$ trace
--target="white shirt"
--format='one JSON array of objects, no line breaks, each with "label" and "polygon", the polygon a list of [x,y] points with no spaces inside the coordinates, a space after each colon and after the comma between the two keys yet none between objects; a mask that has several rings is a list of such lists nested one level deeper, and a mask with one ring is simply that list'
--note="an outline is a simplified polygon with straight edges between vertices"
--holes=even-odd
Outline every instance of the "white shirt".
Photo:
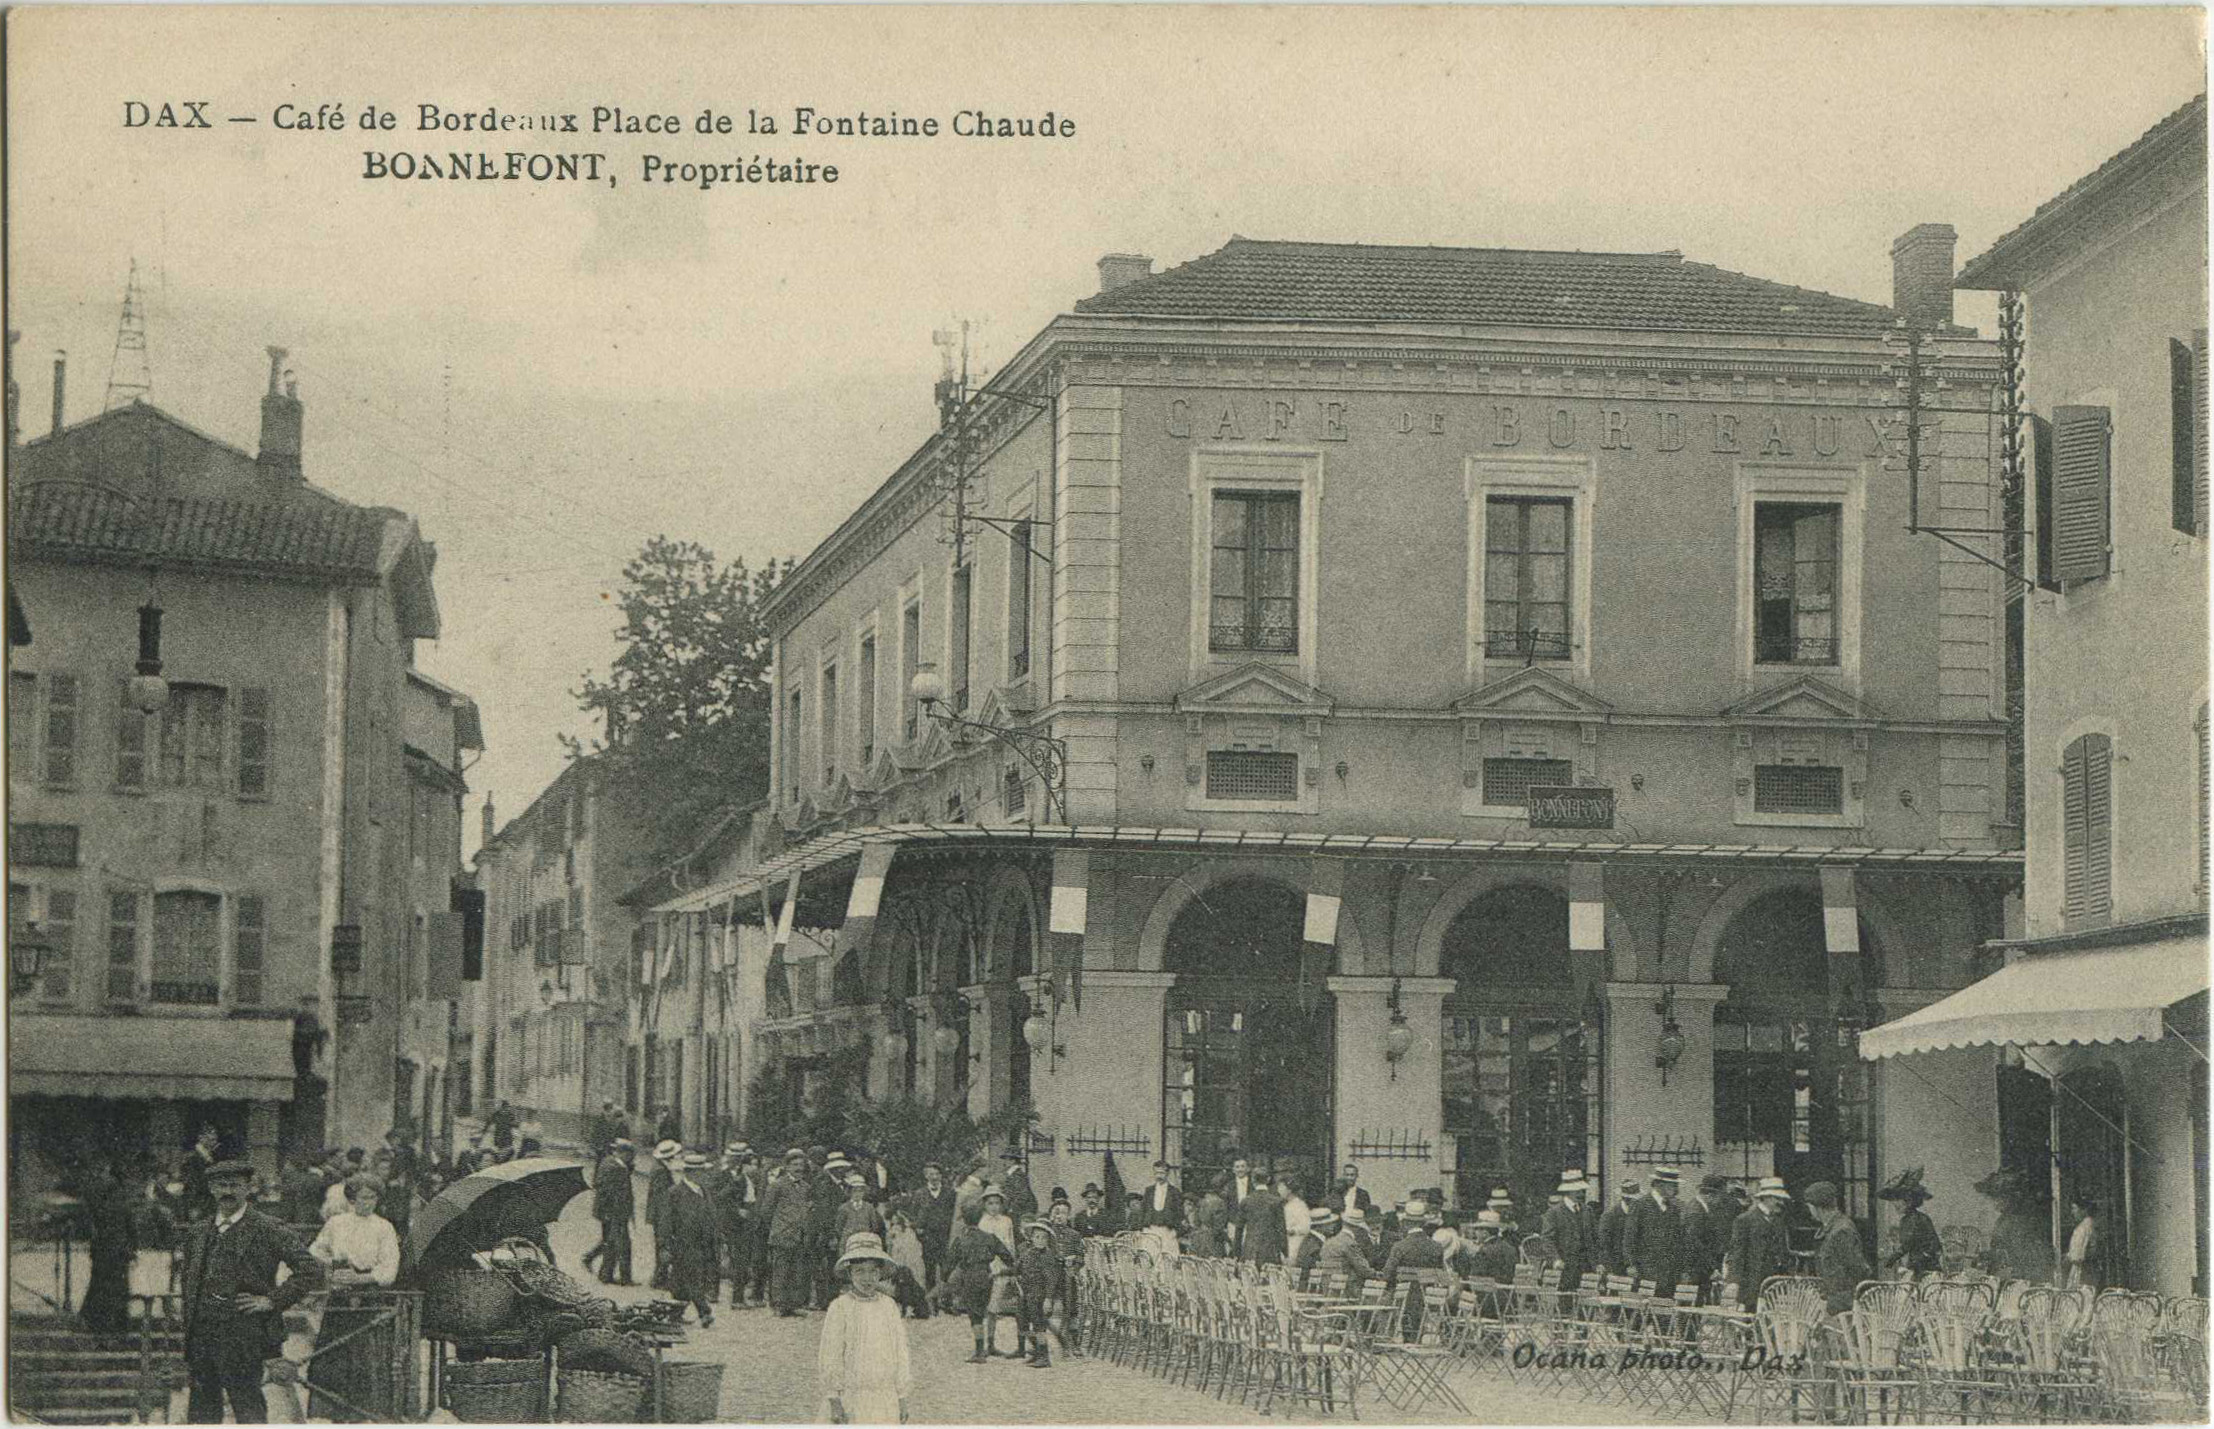
[{"label": "white shirt", "polygon": [[2067,1262],[2080,1266],[2088,1260],[2094,1233],[2094,1221],[2088,1217],[2076,1224],[2071,1236],[2066,1255]]},{"label": "white shirt", "polygon": [[396,1280],[400,1267],[400,1247],[394,1226],[381,1215],[359,1215],[350,1211],[327,1220],[309,1250],[317,1259],[337,1267],[367,1272],[374,1283],[380,1286],[389,1286]]},{"label": "white shirt", "polygon": [[320,1211],[321,1218],[327,1222],[333,1218],[347,1213],[350,1205],[346,1192],[346,1179],[334,1182],[327,1188]]},{"label": "white shirt", "polygon": [[1284,1220],[1288,1245],[1296,1247],[1303,1236],[1307,1234],[1311,1225],[1311,1210],[1302,1198],[1295,1193],[1288,1195],[1284,1203]]},{"label": "white shirt", "polygon": [[219,1235],[238,1224],[242,1220],[247,1208],[242,1204],[240,1210],[226,1218],[219,1211],[214,1219],[214,1232]]},{"label": "white shirt", "polygon": [[1154,1210],[1159,1211],[1165,1210],[1168,1197],[1169,1185],[1165,1182],[1159,1182],[1153,1189],[1152,1205]]}]

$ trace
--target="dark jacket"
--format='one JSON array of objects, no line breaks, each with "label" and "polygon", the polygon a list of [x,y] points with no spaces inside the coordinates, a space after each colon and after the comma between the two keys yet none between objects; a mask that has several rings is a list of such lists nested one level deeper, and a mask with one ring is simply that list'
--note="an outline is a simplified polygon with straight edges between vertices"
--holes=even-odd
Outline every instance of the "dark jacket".
[{"label": "dark jacket", "polygon": [[804,1178],[787,1174],[777,1178],[768,1188],[761,1202],[758,1214],[767,1225],[767,1245],[781,1249],[798,1248],[806,1239],[808,1211],[808,1184]]},{"label": "dark jacket", "polygon": [[694,1182],[690,1187],[672,1184],[664,1206],[663,1224],[669,1255],[669,1290],[678,1299],[712,1299],[717,1291],[720,1268],[720,1230],[715,1206],[703,1187]]},{"label": "dark jacket", "polygon": [[1902,1214],[1899,1224],[1897,1248],[1884,1261],[1886,1267],[1904,1261],[1908,1270],[1918,1275],[1937,1271],[1940,1267],[1942,1248],[1939,1236],[1932,1219],[1918,1208],[1911,1208]]},{"label": "dark jacket", "polygon": [[1628,1204],[1619,1200],[1603,1212],[1600,1218],[1597,1263],[1608,1275],[1619,1275],[1625,1273],[1628,1262],[1626,1240],[1629,1218]]},{"label": "dark jacket", "polygon": [[1120,1232],[1123,1228],[1121,1217],[1111,1208],[1103,1206],[1100,1211],[1080,1210],[1075,1213],[1073,1223],[1078,1233],[1086,1237],[1111,1236]]},{"label": "dark jacket", "polygon": [[1821,1280],[1827,1309],[1834,1314],[1851,1309],[1858,1286],[1873,1274],[1863,1248],[1859,1230],[1850,1218],[1840,1215],[1822,1233],[1818,1255],[1817,1272]]},{"label": "dark jacket", "polygon": [[1402,1272],[1423,1269],[1441,1269],[1445,1263],[1444,1248],[1425,1231],[1415,1230],[1408,1233],[1392,1246],[1386,1258],[1381,1272],[1389,1285],[1395,1285]]},{"label": "dark jacket", "polygon": [[1586,1258],[1586,1249],[1583,1244],[1583,1218],[1576,1208],[1564,1203],[1547,1209],[1541,1229],[1543,1234],[1554,1244],[1563,1266],[1562,1285],[1574,1289],[1585,1272],[1593,1268]]},{"label": "dark jacket", "polygon": [[215,1199],[208,1185],[207,1172],[212,1163],[195,1145],[184,1157],[178,1178],[184,1187],[182,1198],[184,1215],[189,1220],[207,1219],[216,1213]]},{"label": "dark jacket", "polygon": [[1746,1310],[1755,1308],[1761,1284],[1769,1277],[1783,1272],[1787,1263],[1787,1234],[1781,1215],[1771,1216],[1754,1207],[1740,1214],[1732,1224],[1727,1273],[1738,1287],[1739,1305]]},{"label": "dark jacket", "polygon": [[909,1195],[910,1213],[927,1255],[934,1261],[944,1254],[951,1238],[956,1196],[955,1190],[951,1183],[941,1180],[940,1191],[934,1195],[929,1192],[927,1185],[918,1187]]},{"label": "dark jacket", "polygon": [[845,1189],[836,1176],[828,1172],[819,1172],[810,1178],[807,1188],[807,1234],[809,1239],[821,1243],[829,1243],[835,1234],[839,1207],[845,1204],[847,1197]]},{"label": "dark jacket", "polygon": [[956,1230],[948,1251],[948,1275],[952,1301],[965,1313],[981,1316],[988,1312],[995,1260],[1011,1268],[1015,1265],[1014,1255],[999,1239],[972,1226],[964,1225]]},{"label": "dark jacket", "polygon": [[1731,1225],[1734,1218],[1732,1203],[1725,1199],[1718,1199],[1703,1208],[1696,1199],[1685,1204],[1682,1209],[1684,1243],[1680,1277],[1683,1282],[1705,1286],[1719,1267],[1727,1252]]},{"label": "dark jacket", "polygon": [[[241,1366],[278,1355],[285,1337],[283,1312],[310,1294],[326,1288],[326,1269],[309,1253],[307,1244],[284,1226],[249,1207],[229,1230],[218,1236],[213,1219],[192,1226],[185,1235],[182,1277],[188,1346],[205,1346]],[[233,1309],[231,1300],[244,1294],[269,1296],[274,1307],[264,1314]],[[290,1267],[290,1277],[278,1283],[278,1267]]]},{"label": "dark jacket", "polygon": [[1512,1283],[1519,1258],[1517,1248],[1504,1236],[1495,1236],[1478,1248],[1473,1257],[1475,1275],[1504,1283]]},{"label": "dark jacket", "polygon": [[1238,1209],[1239,1259],[1259,1264],[1282,1264],[1287,1249],[1283,1199],[1267,1186],[1257,1184]]},{"label": "dark jacket", "polygon": [[886,1221],[882,1210],[874,1203],[865,1200],[858,1205],[848,1202],[838,1207],[834,1215],[832,1245],[842,1249],[848,1236],[864,1232],[876,1234],[881,1241],[886,1236]]},{"label": "dark jacket", "polygon": [[619,1156],[610,1153],[599,1163],[593,1191],[593,1217],[603,1222],[628,1222],[635,1213],[635,1187],[630,1166]]},{"label": "dark jacket", "polygon": [[1326,1273],[1343,1273],[1347,1275],[1349,1289],[1356,1289],[1377,1272],[1366,1254],[1361,1238],[1352,1231],[1342,1229],[1327,1241],[1318,1255],[1317,1266]]},{"label": "dark jacket", "polygon": [[1172,1229],[1180,1229],[1183,1219],[1183,1196],[1180,1190],[1172,1184],[1167,1186],[1167,1194],[1164,1208],[1157,1211],[1154,1205],[1156,1187],[1148,1185],[1139,1192],[1140,1200],[1137,1218],[1130,1229],[1138,1229],[1155,1226],[1166,1226]]},{"label": "dark jacket", "polygon": [[1064,1260],[1051,1244],[1042,1249],[1027,1245],[1016,1253],[1015,1269],[1021,1285],[1026,1309],[1034,1312],[1048,1300],[1061,1298],[1065,1284]]},{"label": "dark jacket", "polygon": [[674,1179],[664,1163],[656,1160],[647,1175],[647,1222],[659,1236],[663,1230],[662,1216],[668,1190]]},{"label": "dark jacket", "polygon": [[1003,1184],[1007,1213],[1018,1226],[1026,1224],[1037,1212],[1038,1204],[1025,1170],[1018,1166],[1010,1170]]},{"label": "dark jacket", "polygon": [[1684,1260],[1684,1225],[1680,1208],[1665,1206],[1649,1191],[1631,1206],[1624,1235],[1624,1254],[1637,1281],[1653,1281],[1656,1296],[1671,1297],[1679,1281]]},{"label": "dark jacket", "polygon": [[722,1234],[727,1244],[738,1242],[747,1236],[753,1215],[759,1204],[759,1192],[741,1168],[733,1167],[713,1172],[706,1185],[715,1205]]},{"label": "dark jacket", "polygon": [[1296,1274],[1303,1275],[1317,1265],[1326,1237],[1311,1230],[1302,1239],[1294,1254],[1292,1266]]}]

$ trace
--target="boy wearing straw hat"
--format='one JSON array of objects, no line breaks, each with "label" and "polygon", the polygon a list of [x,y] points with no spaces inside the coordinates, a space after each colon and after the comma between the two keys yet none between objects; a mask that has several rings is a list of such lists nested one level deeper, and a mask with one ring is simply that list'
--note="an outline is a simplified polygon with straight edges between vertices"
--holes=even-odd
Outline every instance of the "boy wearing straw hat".
[{"label": "boy wearing straw hat", "polygon": [[818,1389],[827,1423],[907,1423],[912,1377],[908,1340],[898,1305],[882,1288],[891,1259],[878,1236],[862,1231],[846,1240],[833,1269],[848,1282],[826,1314],[818,1352]]},{"label": "boy wearing straw hat", "polygon": [[1016,1252],[1016,1276],[1021,1289],[1021,1315],[1018,1325],[1018,1355],[1027,1342],[1029,1367],[1051,1368],[1045,1337],[1047,1329],[1055,1327],[1055,1318],[1064,1301],[1066,1284],[1065,1269],[1060,1251],[1054,1243],[1054,1229],[1048,1220],[1033,1219],[1026,1227],[1026,1244]]}]

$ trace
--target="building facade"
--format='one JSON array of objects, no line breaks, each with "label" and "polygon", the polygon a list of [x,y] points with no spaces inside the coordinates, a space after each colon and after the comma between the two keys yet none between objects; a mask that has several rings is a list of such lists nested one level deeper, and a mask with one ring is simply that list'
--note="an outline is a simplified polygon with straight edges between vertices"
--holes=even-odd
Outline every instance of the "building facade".
[{"label": "building facade", "polygon": [[635,918],[619,898],[641,875],[639,848],[601,789],[599,767],[589,758],[576,760],[519,816],[498,827],[488,800],[476,871],[485,899],[487,977],[471,1034],[479,1115],[505,1099],[523,1119],[535,1119],[549,1138],[581,1144],[602,1101],[622,1102],[625,1036],[624,985]]},{"label": "building facade", "polygon": [[2017,451],[2026,478],[2025,627],[2026,937],[2011,943],[2005,971],[1875,1041],[1908,1062],[1929,1042],[1975,1047],[2000,1065],[2007,1159],[2051,1199],[2056,1247],[2067,1244],[2073,1200],[2089,1199],[2113,1237],[2128,1284],[2172,1294],[2206,1293],[2208,755],[2207,676],[2206,99],[2200,96],[1962,267],[1959,287],[1995,291],[2022,340]]},{"label": "building facade", "polygon": [[462,873],[462,804],[467,791],[465,756],[484,749],[480,713],[471,698],[418,671],[409,671],[403,707],[405,762],[410,783],[406,865],[408,872],[407,978],[394,1092],[394,1122],[407,1126],[417,1147],[441,1159],[451,1155],[455,1117],[472,1113],[474,1028],[482,979],[483,921],[481,897]]},{"label": "building facade", "polygon": [[[205,435],[141,401],[65,427],[57,394],[55,430],[10,452],[10,584],[35,617],[36,639],[11,660],[8,704],[12,942],[45,945],[40,976],[10,1001],[11,1147],[19,1168],[110,1149],[174,1158],[204,1124],[268,1170],[279,1150],[376,1141],[395,1118],[414,928],[413,857],[426,887],[451,882],[458,850],[414,843],[412,740],[413,644],[438,635],[433,548],[405,513],[342,502],[303,479],[301,402],[280,380],[281,351],[274,350],[257,455]],[[467,698],[449,691],[440,764],[451,760]]]},{"label": "building facade", "polygon": [[[1670,253],[1621,255],[1233,242],[1160,276],[1143,257],[1102,259],[1102,291],[1046,327],[781,585],[767,611],[776,638],[773,805],[790,845],[738,875],[661,905],[671,924],[750,923],[769,937],[762,1058],[807,1062],[843,1040],[870,1046],[874,1092],[1035,1106],[1034,1180],[1073,1186],[1165,1156],[1192,1183],[1245,1152],[1319,1182],[1350,1161],[1379,1197],[1435,1185],[1466,1206],[1503,1184],[1537,1206],[1566,1165],[1610,1182],[1654,1164],[1843,1182],[1863,1216],[1883,1168],[1918,1163],[1958,1185],[1989,1169],[1995,1147],[1931,1135],[1954,1107],[1991,1107],[1988,1068],[1921,1065],[1912,1079],[1860,1065],[1853,1031],[1966,984],[2020,865],[2003,843],[2001,584],[1975,556],[1911,534],[1889,309],[1729,273]],[[1924,415],[1933,502],[1993,525],[1992,344],[1950,325],[1951,230],[1924,225],[1894,253],[1902,304],[1924,313],[1947,389]],[[824,948],[813,1009],[792,989],[801,945]]]}]

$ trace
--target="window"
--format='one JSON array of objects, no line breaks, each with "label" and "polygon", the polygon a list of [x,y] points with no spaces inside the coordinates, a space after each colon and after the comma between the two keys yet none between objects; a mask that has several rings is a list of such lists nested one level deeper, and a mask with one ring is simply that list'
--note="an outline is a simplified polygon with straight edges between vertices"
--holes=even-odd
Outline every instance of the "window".
[{"label": "window", "polygon": [[567,926],[572,929],[582,930],[584,918],[584,893],[581,885],[574,885],[567,890]]},{"label": "window", "polygon": [[267,798],[271,791],[270,697],[265,688],[241,689],[239,710],[237,792],[241,798],[256,799]]},{"label": "window", "polygon": [[1032,559],[1031,529],[1027,517],[1018,517],[1009,530],[1010,546],[1008,588],[1008,669],[1010,679],[1020,679],[1028,673],[1030,663]]},{"label": "window", "polygon": [[789,792],[789,802],[795,806],[800,802],[804,743],[802,736],[803,692],[795,687],[789,694],[789,712],[786,725],[785,776]]},{"label": "window", "polygon": [[1298,797],[1299,762],[1297,754],[1244,750],[1211,750],[1206,755],[1206,797],[1211,800],[1296,801]]},{"label": "window", "polygon": [[2067,745],[2062,763],[2063,791],[2062,803],[2064,884],[2063,913],[2066,924],[2103,924],[2111,915],[2111,739],[2103,734],[2086,734]]},{"label": "window", "polygon": [[1760,664],[1833,665],[1839,663],[1838,597],[1839,507],[1826,504],[1763,502],[1755,509],[1755,597],[1754,662]]},{"label": "window", "polygon": [[2052,425],[2047,419],[2033,414],[2028,418],[2033,459],[2032,519],[2034,527],[2034,557],[2036,582],[2040,588],[2055,591],[2059,589],[2054,547],[2053,483],[2054,474]]},{"label": "window", "polygon": [[1026,809],[1026,787],[1019,768],[1010,764],[1003,772],[1002,793],[1003,813],[1010,818],[1019,816]]},{"label": "window", "polygon": [[2063,582],[2088,580],[2105,576],[2110,568],[2110,413],[2104,406],[2069,406],[2056,408],[2052,419],[2054,552],[2056,577]]},{"label": "window", "polygon": [[2171,525],[2178,532],[2205,534],[2197,516],[2197,396],[2195,372],[2198,363],[2192,347],[2173,339],[2168,341],[2171,387],[2171,464],[2172,468]]},{"label": "window", "polygon": [[911,601],[903,608],[898,699],[904,711],[903,738],[910,741],[916,737],[918,730],[919,707],[912,694],[914,677],[917,672],[921,639],[919,601]]},{"label": "window", "polygon": [[242,894],[235,901],[233,1002],[242,1006],[258,1005],[262,1002],[267,936],[265,903],[260,895]]},{"label": "window", "polygon": [[1271,491],[1215,491],[1212,504],[1212,546],[1209,650],[1217,652],[1298,653],[1299,493]]},{"label": "window", "polygon": [[1763,764],[1754,768],[1754,812],[1764,814],[1808,814],[1831,815],[1843,813],[1843,767],[1784,764]]},{"label": "window", "polygon": [[1492,658],[1565,659],[1570,658],[1569,591],[1569,500],[1492,496],[1487,502],[1485,529],[1485,641],[1487,654]]},{"label": "window", "polygon": [[1482,766],[1483,802],[1487,806],[1510,807],[1526,807],[1531,786],[1567,786],[1575,783],[1573,761],[1564,759],[1507,757],[1485,759]]},{"label": "window", "polygon": [[971,648],[971,610],[972,578],[971,567],[963,565],[953,572],[951,586],[948,686],[955,713],[965,712],[969,707]]},{"label": "window", "polygon": [[73,787],[77,781],[75,761],[78,719],[78,681],[74,675],[55,674],[47,677],[46,703],[44,712],[45,750],[44,783],[58,787]]},{"label": "window", "polygon": [[161,781],[172,787],[221,789],[226,697],[223,688],[203,685],[173,685],[162,711],[160,761]]},{"label": "window", "polygon": [[820,746],[824,786],[829,787],[836,783],[840,734],[839,722],[838,673],[835,664],[824,666],[821,671]]},{"label": "window", "polygon": [[877,674],[877,641],[872,634],[863,638],[859,646],[857,690],[860,758],[864,771],[874,762],[876,743],[876,726],[878,693]]},{"label": "window", "polygon": [[71,890],[48,889],[45,900],[45,930],[47,946],[42,965],[43,982],[42,997],[49,1002],[67,1003],[73,999],[76,950],[77,894]]},{"label": "window", "polygon": [[215,894],[185,890],[155,894],[152,998],[154,1002],[212,1006],[220,1000],[220,959],[219,930],[221,899]]},{"label": "window", "polygon": [[110,1003],[128,1003],[136,1001],[139,954],[140,898],[136,892],[110,893],[108,909],[107,976],[105,998]]},{"label": "window", "polygon": [[6,713],[10,777],[36,779],[38,771],[39,727],[36,716],[37,677],[31,673],[11,672],[8,679],[8,704]]}]

